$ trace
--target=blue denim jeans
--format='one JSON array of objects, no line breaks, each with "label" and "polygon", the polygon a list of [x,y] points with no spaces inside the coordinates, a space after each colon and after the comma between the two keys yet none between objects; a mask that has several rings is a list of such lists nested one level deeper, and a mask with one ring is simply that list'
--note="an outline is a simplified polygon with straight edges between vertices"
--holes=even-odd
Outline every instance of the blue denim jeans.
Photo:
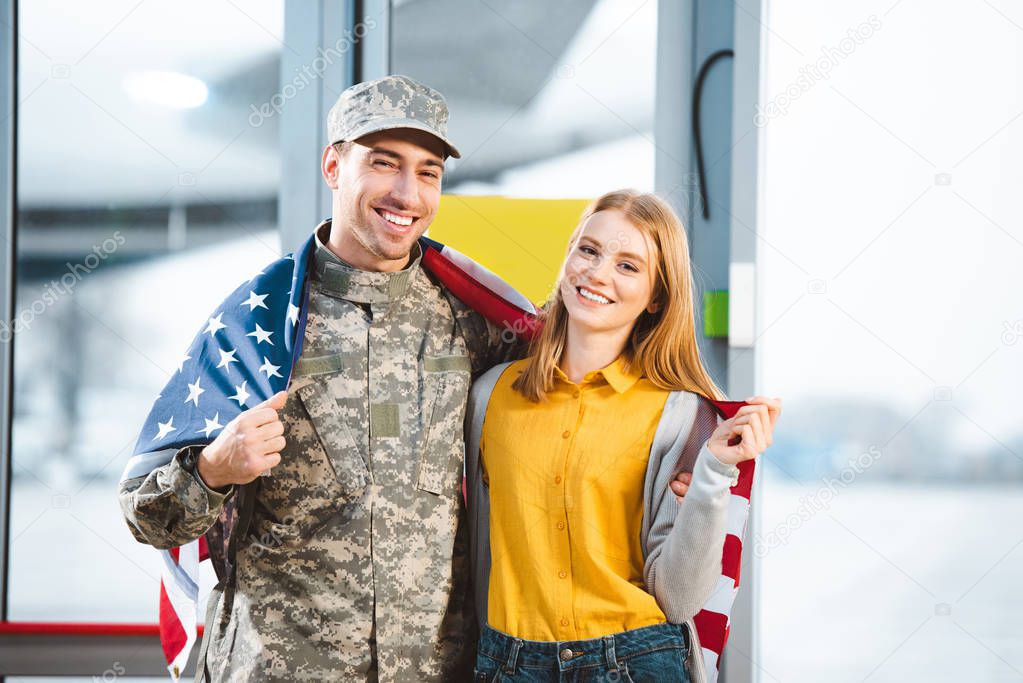
[{"label": "blue denim jeans", "polygon": [[530,682],[587,683],[594,682],[635,683],[676,681],[690,683],[684,664],[691,646],[687,625],[664,623],[587,640],[558,642],[531,641],[515,638],[486,626],[481,633],[477,652],[474,680],[479,683],[499,681]]}]

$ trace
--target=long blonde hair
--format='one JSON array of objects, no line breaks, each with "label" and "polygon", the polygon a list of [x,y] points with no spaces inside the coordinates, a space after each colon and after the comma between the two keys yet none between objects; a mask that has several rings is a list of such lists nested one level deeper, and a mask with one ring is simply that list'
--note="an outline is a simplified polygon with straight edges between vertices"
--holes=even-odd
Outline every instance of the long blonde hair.
[{"label": "long blonde hair", "polygon": [[[653,248],[652,259],[656,264],[652,301],[658,304],[656,312],[644,311],[635,322],[623,353],[628,367],[637,367],[654,385],[667,390],[685,390],[715,399],[725,398],[702,364],[696,337],[694,310],[694,290],[686,234],[681,221],[665,201],[653,194],[627,189],[605,193],[586,208],[569,242],[567,262],[588,218],[600,211],[617,210],[646,237]],[[530,345],[530,353],[524,370],[512,386],[531,401],[541,402],[554,387],[555,367],[562,357],[567,340],[568,314],[561,293],[562,280],[566,276],[564,263],[557,284],[543,311],[543,329]]]}]

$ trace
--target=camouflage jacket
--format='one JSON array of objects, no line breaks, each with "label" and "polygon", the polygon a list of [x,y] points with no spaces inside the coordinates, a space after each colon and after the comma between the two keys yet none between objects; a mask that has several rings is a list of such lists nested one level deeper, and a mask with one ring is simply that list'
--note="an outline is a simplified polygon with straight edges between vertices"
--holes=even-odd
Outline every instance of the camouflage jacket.
[{"label": "camouflage jacket", "polygon": [[[234,587],[218,597],[209,614],[205,665],[212,680],[346,680],[421,681],[460,680],[470,675],[475,634],[470,592],[465,512],[461,491],[463,467],[463,418],[471,376],[519,352],[518,344],[502,343],[502,331],[450,296],[420,267],[420,251],[403,272],[371,273],[346,266],[323,245],[330,224],[320,224],[309,278],[308,322],[282,414],[287,445],[271,475],[257,480],[248,534],[236,542]],[[195,539],[214,524],[233,492],[217,493],[183,468],[179,457],[148,475],[123,482],[119,498],[130,528],[138,540],[159,547],[172,547]]]}]

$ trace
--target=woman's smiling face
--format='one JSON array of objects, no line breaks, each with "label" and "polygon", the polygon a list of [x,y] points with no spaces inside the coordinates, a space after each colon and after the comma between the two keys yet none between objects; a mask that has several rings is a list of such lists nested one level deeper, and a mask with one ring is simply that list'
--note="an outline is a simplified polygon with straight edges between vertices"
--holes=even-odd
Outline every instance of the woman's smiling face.
[{"label": "woman's smiling face", "polygon": [[586,220],[576,241],[566,259],[561,285],[561,294],[571,323],[589,331],[610,332],[619,331],[626,337],[644,310],[657,308],[652,302],[656,269],[655,250],[646,235],[629,221],[621,211],[612,209],[597,212]]}]

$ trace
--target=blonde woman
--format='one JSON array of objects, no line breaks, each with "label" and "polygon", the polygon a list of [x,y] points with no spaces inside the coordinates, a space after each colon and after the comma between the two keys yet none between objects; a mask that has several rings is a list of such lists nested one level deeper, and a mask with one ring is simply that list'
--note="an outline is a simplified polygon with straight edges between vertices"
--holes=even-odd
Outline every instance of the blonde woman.
[{"label": "blonde woman", "polygon": [[[474,384],[467,416],[467,469],[477,608],[481,629],[476,661],[477,681],[703,681],[704,671],[692,619],[707,600],[720,573],[729,488],[738,474],[737,463],[755,458],[770,445],[781,400],[755,397],[732,418],[721,422],[707,399],[723,397],[701,363],[695,332],[692,280],[685,231],[667,203],[653,195],[624,190],[605,194],[588,207],[572,238],[556,289],[545,309],[544,327],[525,359],[493,368]],[[692,472],[690,489],[681,503],[665,486],[681,468]]]}]

